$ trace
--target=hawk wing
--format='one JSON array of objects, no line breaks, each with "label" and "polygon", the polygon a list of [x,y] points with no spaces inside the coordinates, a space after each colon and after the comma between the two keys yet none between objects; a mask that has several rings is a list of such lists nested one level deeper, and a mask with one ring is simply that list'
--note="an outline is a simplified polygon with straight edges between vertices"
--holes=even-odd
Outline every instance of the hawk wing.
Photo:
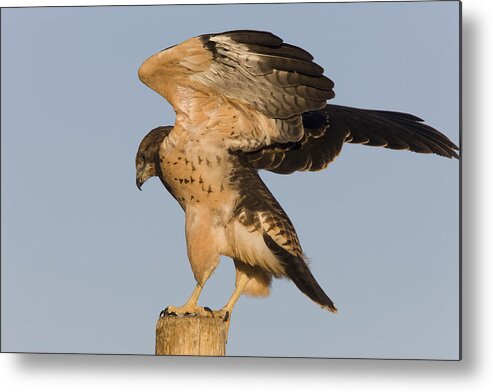
[{"label": "hawk wing", "polygon": [[399,150],[408,150],[420,153],[433,153],[450,158],[458,158],[458,147],[444,135],[435,129],[423,123],[423,120],[411,114],[387,111],[359,109],[334,105],[328,105],[322,110],[302,114],[305,132],[302,139],[297,142],[270,145],[255,151],[241,154],[245,163],[257,169],[263,169],[282,174],[289,174],[295,171],[317,171],[323,169],[338,156],[342,149],[344,143],[356,143]]},{"label": "hawk wing", "polygon": [[243,30],[198,36],[157,53],[146,60],[139,70],[139,76],[142,81],[169,101],[177,113],[176,127],[191,133],[198,127],[202,138],[206,133],[225,147],[244,155],[243,160],[248,166],[284,174],[307,170],[314,171],[323,169],[338,156],[344,143],[357,143],[458,158],[458,147],[440,132],[423,123],[421,119],[409,114],[388,111],[366,110],[326,104],[327,100],[334,96],[332,81],[323,75],[323,68],[313,62],[313,57],[303,49],[283,42],[280,38],[269,32]]},{"label": "hawk wing", "polygon": [[176,126],[181,127],[188,132],[193,132],[195,127],[200,126],[201,136],[205,129],[224,143],[225,147],[234,150],[252,151],[276,143],[296,142],[304,137],[303,113],[321,109],[326,105],[326,101],[334,96],[332,81],[323,75],[323,68],[313,62],[313,57],[303,49],[285,43],[278,37],[269,32],[247,31],[234,31],[217,34],[209,34],[196,37],[157,53],[145,61],[139,69],[139,78],[147,85],[169,101],[177,113]]}]

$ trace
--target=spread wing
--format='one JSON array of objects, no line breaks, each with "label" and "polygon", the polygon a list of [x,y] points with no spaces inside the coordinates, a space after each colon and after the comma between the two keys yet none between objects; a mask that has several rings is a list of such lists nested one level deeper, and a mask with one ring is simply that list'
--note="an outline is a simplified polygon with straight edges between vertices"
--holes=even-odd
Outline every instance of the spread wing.
[{"label": "spread wing", "polygon": [[458,147],[445,136],[413,115],[395,112],[359,109],[325,104],[333,95],[333,82],[323,75],[323,70],[304,49],[285,43],[273,33],[243,30],[199,36],[157,53],[145,61],[138,71],[142,81],[169,101],[177,113],[175,129],[211,139],[225,148],[238,153],[248,166],[285,174],[300,170],[320,171],[338,156],[344,143],[357,143],[458,158]]},{"label": "spread wing", "polygon": [[408,150],[420,153],[433,153],[450,158],[458,158],[458,147],[439,131],[423,123],[423,120],[410,114],[389,111],[367,110],[334,105],[328,105],[322,110],[302,114],[305,131],[302,139],[297,142],[273,144],[252,152],[241,154],[245,163],[257,169],[263,169],[282,174],[287,174],[297,171],[315,171],[323,169],[338,156],[342,149],[344,143],[356,143],[382,147],[399,150]]},{"label": "spread wing", "polygon": [[139,76],[142,81],[169,101],[177,113],[177,126],[191,133],[198,127],[202,136],[204,130],[214,135],[230,149],[250,151],[275,143],[297,142],[304,137],[303,113],[321,109],[325,106],[327,100],[333,97],[333,82],[323,75],[323,68],[313,62],[313,57],[303,49],[285,43],[278,37],[269,32],[249,31],[233,31],[217,34],[211,34],[199,36],[157,53],[145,61],[139,70]]}]

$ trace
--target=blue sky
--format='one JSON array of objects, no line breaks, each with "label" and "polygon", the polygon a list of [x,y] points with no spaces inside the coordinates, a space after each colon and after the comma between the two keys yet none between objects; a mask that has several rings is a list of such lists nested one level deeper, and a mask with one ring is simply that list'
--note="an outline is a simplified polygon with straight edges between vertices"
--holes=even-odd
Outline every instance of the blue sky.
[{"label": "blue sky", "polygon": [[[155,322],[160,310],[169,304],[181,305],[195,285],[186,256],[183,212],[156,179],[148,182],[140,193],[135,187],[134,156],[141,138],[154,126],[174,123],[171,106],[137,79],[137,69],[150,54],[198,34],[245,28],[267,30],[311,52],[335,84],[335,104],[402,111],[417,115],[459,143],[458,2],[399,3],[179,6],[2,9],[2,219],[2,351],[118,353],[153,353]],[[233,314],[227,355],[240,355],[456,359],[458,355],[458,287],[459,239],[458,162],[433,156],[347,144],[340,157],[323,172],[280,176],[265,172],[262,176],[294,222],[315,276],[341,311],[335,316],[317,307],[287,280],[274,281],[272,296],[264,300],[241,298]],[[200,303],[217,309],[225,303],[234,285],[234,268],[226,257],[204,290]]]}]

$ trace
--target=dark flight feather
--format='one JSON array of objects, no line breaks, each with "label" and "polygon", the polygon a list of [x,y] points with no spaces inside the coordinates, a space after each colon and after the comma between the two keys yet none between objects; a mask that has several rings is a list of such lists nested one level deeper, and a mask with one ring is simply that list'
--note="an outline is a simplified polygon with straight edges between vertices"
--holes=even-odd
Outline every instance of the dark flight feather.
[{"label": "dark flight feather", "polygon": [[249,165],[257,169],[263,169],[282,174],[289,174],[293,172],[306,170],[315,171],[323,169],[338,156],[344,143],[355,143],[400,150],[406,149],[418,153],[433,153],[450,158],[458,158],[458,147],[439,131],[423,123],[421,119],[410,114],[388,111],[360,109],[334,105],[328,105],[322,110],[309,112],[302,114],[304,133],[299,142],[291,143],[276,143],[252,152],[244,153],[244,161]]}]

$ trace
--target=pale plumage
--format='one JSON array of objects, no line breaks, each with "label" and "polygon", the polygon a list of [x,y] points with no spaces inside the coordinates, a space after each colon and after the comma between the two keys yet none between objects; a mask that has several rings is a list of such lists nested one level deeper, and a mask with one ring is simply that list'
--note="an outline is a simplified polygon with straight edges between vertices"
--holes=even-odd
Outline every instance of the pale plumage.
[{"label": "pale plumage", "polygon": [[197,285],[189,300],[183,307],[169,307],[167,312],[209,315],[214,314],[196,304],[203,286],[218,264],[220,255],[230,256],[234,261],[237,273],[236,289],[229,301],[217,314],[227,318],[240,294],[267,296],[272,277],[288,277],[310,298],[324,308],[336,312],[335,306],[319,285],[306,265],[301,246],[291,221],[258,175],[257,170],[262,169],[285,174],[296,171],[324,169],[340,152],[344,141],[458,158],[457,148],[449,139],[414,116],[402,113],[357,109],[326,104],[327,100],[333,97],[333,82],[323,75],[323,70],[305,50],[284,43],[279,37],[267,32],[234,31],[224,33],[199,36],[160,52],[147,59],[139,69],[139,79],[170,102],[177,113],[174,127],[160,127],[150,132],[141,143],[136,159],[138,188],[151,176],[157,175],[184,210],[188,254]]}]

